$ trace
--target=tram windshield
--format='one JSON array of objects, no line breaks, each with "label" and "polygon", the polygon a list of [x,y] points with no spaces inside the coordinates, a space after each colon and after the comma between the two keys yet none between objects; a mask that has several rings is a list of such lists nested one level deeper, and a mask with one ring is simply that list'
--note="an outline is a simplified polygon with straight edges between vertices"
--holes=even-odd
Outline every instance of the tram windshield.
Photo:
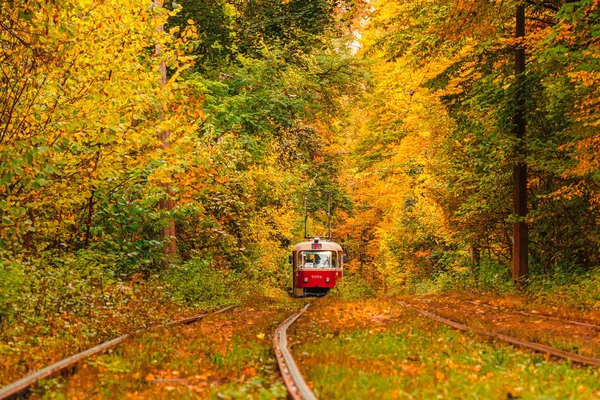
[{"label": "tram windshield", "polygon": [[302,268],[337,268],[337,259],[335,253],[333,256],[331,251],[303,251],[302,254]]}]

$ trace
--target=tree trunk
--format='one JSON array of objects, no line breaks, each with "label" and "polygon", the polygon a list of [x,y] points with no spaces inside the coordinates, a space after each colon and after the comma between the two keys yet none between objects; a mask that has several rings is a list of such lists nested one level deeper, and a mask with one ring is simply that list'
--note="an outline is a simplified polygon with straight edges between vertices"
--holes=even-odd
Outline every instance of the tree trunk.
[{"label": "tree trunk", "polygon": [[[517,159],[514,167],[513,178],[514,182],[513,193],[513,212],[520,219],[513,224],[513,248],[512,261],[513,267],[512,274],[513,280],[519,284],[523,284],[528,274],[528,230],[525,218],[527,214],[527,166],[525,162],[525,149],[524,142],[526,133],[525,106],[525,84],[524,80],[525,64],[525,50],[523,42],[518,42],[515,51],[515,70],[517,90],[516,106],[514,120],[517,143],[516,155]],[[525,35],[525,4],[517,6],[516,23],[516,39],[522,41]]]}]

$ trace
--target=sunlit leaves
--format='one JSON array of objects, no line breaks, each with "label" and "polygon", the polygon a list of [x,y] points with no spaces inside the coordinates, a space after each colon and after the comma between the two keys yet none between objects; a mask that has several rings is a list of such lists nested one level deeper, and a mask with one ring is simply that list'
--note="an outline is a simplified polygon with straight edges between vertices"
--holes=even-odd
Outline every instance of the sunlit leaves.
[{"label": "sunlit leaves", "polygon": [[[169,44],[174,38],[155,29],[169,16],[165,11],[149,8],[145,2],[116,2],[74,1],[58,7],[49,2],[30,7],[28,2],[3,3],[3,23],[0,35],[3,47],[11,50],[2,68],[7,85],[3,85],[2,139],[0,157],[6,161],[0,169],[3,184],[0,188],[4,206],[0,212],[8,216],[17,204],[26,205],[27,213],[12,219],[4,238],[31,235],[24,244],[43,248],[51,236],[72,244],[89,242],[91,220],[86,216],[94,216],[96,206],[122,191],[124,186],[161,155],[156,135],[159,129],[171,129],[175,138],[194,124],[181,129],[188,117],[187,113],[168,113],[159,120],[159,109],[170,109],[172,104],[184,102],[186,97],[177,81],[178,71],[186,69],[190,61],[177,49],[185,43]],[[158,61],[150,49],[157,43],[161,44],[168,66],[175,72],[166,89],[161,88],[158,78]],[[27,20],[19,17],[23,12],[31,16]],[[18,244],[11,240],[9,248]]]},{"label": "sunlit leaves", "polygon": [[[357,142],[355,164],[364,180],[353,182],[366,193],[354,196],[359,204],[365,204],[364,218],[358,219],[366,231],[375,233],[366,251],[380,265],[392,266],[387,271],[407,270],[406,264],[417,263],[420,271],[433,267],[437,273],[447,271],[448,263],[442,259],[453,253],[466,261],[469,248],[476,250],[471,259],[476,261],[482,248],[498,263],[510,260],[512,167],[517,159],[513,127],[516,88],[514,73],[514,13],[517,2],[403,2],[383,0],[374,3],[363,33],[363,56],[372,61],[373,93],[358,110],[355,124]],[[527,90],[527,143],[530,180],[530,212],[528,220],[532,225],[532,269],[548,270],[551,266],[591,265],[597,262],[596,240],[598,193],[597,86],[598,74],[596,28],[597,4],[589,1],[580,3],[530,2],[526,12]],[[573,223],[557,222],[561,215],[573,215]],[[417,134],[424,134],[429,139],[419,141]],[[585,227],[574,220],[591,221]]]}]

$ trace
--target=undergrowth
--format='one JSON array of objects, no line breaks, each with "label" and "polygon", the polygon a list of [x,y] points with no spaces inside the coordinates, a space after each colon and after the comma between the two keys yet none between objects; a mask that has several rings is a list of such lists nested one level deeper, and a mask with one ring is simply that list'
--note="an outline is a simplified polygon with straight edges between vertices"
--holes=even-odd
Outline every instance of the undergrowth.
[{"label": "undergrowth", "polygon": [[0,372],[0,384],[8,383],[39,367],[124,333],[190,315],[239,303],[258,294],[269,294],[276,278],[251,285],[247,284],[257,280],[248,273],[216,269],[210,260],[195,259],[168,267],[140,268],[140,272],[122,274],[116,257],[91,251],[81,251],[75,254],[41,257],[33,260],[3,261],[0,265],[0,359],[6,360],[9,366]]},{"label": "undergrowth", "polygon": [[[475,266],[453,266],[449,268],[441,268],[433,274],[424,276],[415,274],[395,280],[388,277],[387,282],[395,282],[384,289],[378,288],[382,292],[391,295],[439,293],[455,292],[472,294],[477,293],[485,293],[499,296],[514,295],[524,296],[530,301],[548,305],[565,307],[578,309],[584,311],[600,310],[600,268],[588,270],[572,269],[558,269],[554,271],[539,271],[533,268],[525,285],[519,287],[513,282],[510,271],[510,267],[488,259],[484,259]],[[397,274],[402,277],[402,270]]]},{"label": "undergrowth", "polygon": [[217,270],[212,267],[210,260],[192,260],[181,265],[173,266],[161,274],[161,279],[168,287],[168,291],[175,302],[197,308],[212,308],[239,303],[246,295],[245,288],[249,287],[243,283],[247,281],[242,273]]},{"label": "undergrowth", "polygon": [[341,281],[330,291],[329,296],[332,297],[348,300],[352,300],[376,296],[377,292],[369,282],[364,277],[359,274],[346,271]]},{"label": "undergrowth", "polygon": [[600,270],[597,269],[593,271],[581,272],[567,276],[563,273],[556,273],[550,276],[533,276],[526,291],[529,295],[543,303],[550,305],[568,305],[585,311],[594,310],[600,311]]}]

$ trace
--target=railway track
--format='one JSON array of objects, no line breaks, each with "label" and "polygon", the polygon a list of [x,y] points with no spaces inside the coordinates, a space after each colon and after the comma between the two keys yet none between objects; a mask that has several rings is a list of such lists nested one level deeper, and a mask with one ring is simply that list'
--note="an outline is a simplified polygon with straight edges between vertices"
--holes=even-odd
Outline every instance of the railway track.
[{"label": "railway track", "polygon": [[[410,308],[423,315],[460,331],[473,333],[477,335],[484,336],[507,342],[513,345],[517,346],[583,365],[600,366],[600,359],[596,358],[583,356],[538,343],[503,334],[469,326],[438,315],[402,301],[395,302],[409,309]],[[310,305],[306,305],[300,312],[292,315],[281,324],[275,331],[273,345],[282,376],[291,398],[295,400],[316,400],[317,398],[307,385],[287,345],[286,331],[306,310]],[[596,325],[568,320],[564,320],[554,317],[523,312],[519,314],[535,317],[544,317],[559,320],[592,329],[600,328]]]},{"label": "railway track", "polygon": [[[563,322],[569,324],[575,325],[600,331],[600,325],[584,322],[571,320],[541,313],[533,313],[517,310],[508,310],[509,313],[519,314],[520,315],[546,319]],[[466,302],[473,305],[495,310],[502,310],[502,308],[484,303],[467,300]]]},{"label": "railway track", "polygon": [[[576,363],[585,365],[600,366],[600,359],[597,358],[587,357],[565,351],[549,346],[529,341],[515,337],[503,334],[469,326],[447,318],[442,317],[430,311],[424,310],[414,305],[396,299],[396,303],[406,308],[412,309],[424,316],[428,317],[453,328],[465,332],[471,332],[478,335],[489,337],[507,342],[517,346],[532,350]],[[530,314],[537,317],[537,314]]]},{"label": "railway track", "polygon": [[[207,313],[155,326],[148,329],[141,329],[131,333],[123,335],[65,359],[35,372],[11,384],[0,389],[0,400],[15,396],[33,385],[40,380],[57,374],[72,367],[86,358],[115,347],[137,334],[159,328],[193,323],[207,316],[224,312],[238,306],[231,306],[211,313]],[[478,328],[436,314],[437,310],[430,305],[426,306],[408,303],[397,300],[396,303],[406,308],[458,330],[507,342],[511,344],[580,364],[600,366],[600,359],[583,356],[538,343],[528,341],[520,338]],[[288,347],[287,331],[309,307],[308,303],[304,308],[288,317],[275,329],[272,344],[282,378],[292,399],[316,400],[317,398],[305,381]],[[598,326],[591,324],[584,324],[588,329],[594,329]],[[534,317],[544,317],[537,314],[527,313],[524,314]],[[488,304],[483,307],[497,308]],[[574,321],[562,320],[569,323]],[[560,319],[555,317],[551,319]]]},{"label": "railway track", "polygon": [[[8,399],[20,394],[43,379],[57,375],[66,370],[72,368],[80,362],[94,355],[102,353],[119,345],[135,335],[160,328],[193,323],[205,317],[225,312],[237,306],[231,306],[216,311],[157,325],[147,329],[141,329],[123,335],[66,358],[30,374],[0,389],[0,400]],[[273,346],[281,374],[284,382],[292,399],[297,400],[316,400],[317,398],[307,385],[294,360],[288,348],[287,335],[287,329],[308,309],[309,303],[303,309],[287,318],[274,332]]]},{"label": "railway track", "polygon": [[29,388],[42,379],[54,376],[74,366],[81,361],[91,356],[104,352],[117,346],[136,334],[151,331],[155,329],[178,325],[190,324],[210,315],[222,313],[239,306],[233,305],[216,311],[165,323],[125,334],[84,351],[68,357],[64,359],[32,373],[6,386],[0,388],[0,400],[6,399],[10,397],[18,394]]},{"label": "railway track", "polygon": [[275,331],[274,336],[273,347],[276,355],[279,368],[285,384],[292,399],[297,400],[316,400],[317,398],[306,383],[295,362],[291,354],[287,345],[287,329],[306,311],[310,304],[308,304],[299,312],[292,315],[283,322]]}]

